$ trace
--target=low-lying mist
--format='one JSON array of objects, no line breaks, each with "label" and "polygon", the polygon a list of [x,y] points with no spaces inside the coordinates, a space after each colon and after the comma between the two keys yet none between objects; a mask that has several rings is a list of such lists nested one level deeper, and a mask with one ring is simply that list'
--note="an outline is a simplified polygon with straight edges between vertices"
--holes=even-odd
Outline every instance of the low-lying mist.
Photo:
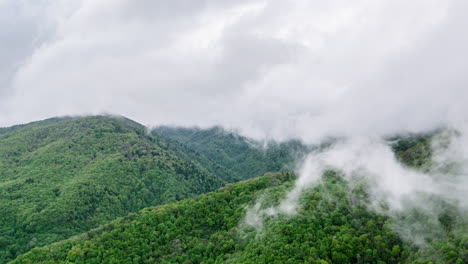
[{"label": "low-lying mist", "polygon": [[326,147],[317,149],[309,153],[305,159],[298,161],[296,173],[297,177],[294,187],[277,206],[263,208],[260,200],[248,210],[245,221],[249,225],[254,227],[258,230],[262,228],[265,217],[280,215],[294,216],[302,205],[299,200],[304,191],[319,184],[325,172],[332,170],[337,172],[346,181],[350,187],[365,184],[368,197],[365,202],[365,206],[370,210],[390,217],[393,221],[393,229],[406,241],[418,246],[426,246],[428,241],[446,236],[447,227],[452,229],[467,223],[468,206],[466,202],[468,198],[468,132],[466,124],[464,124],[433,132],[428,138],[428,153],[423,153],[425,149],[417,148],[411,149],[414,160],[423,155],[427,155],[427,160],[417,165],[404,163],[401,158],[397,156],[393,147],[396,142],[382,137],[352,137],[338,140]]}]

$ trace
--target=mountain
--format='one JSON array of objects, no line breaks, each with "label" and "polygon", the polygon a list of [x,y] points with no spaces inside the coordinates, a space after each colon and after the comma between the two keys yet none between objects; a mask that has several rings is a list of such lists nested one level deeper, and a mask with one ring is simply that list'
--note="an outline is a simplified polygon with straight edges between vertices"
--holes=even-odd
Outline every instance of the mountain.
[{"label": "mountain", "polygon": [[[213,192],[170,204],[147,208],[111,222],[98,228],[63,241],[40,248],[35,248],[10,263],[25,263],[321,263],[468,263],[468,231],[466,221],[455,224],[462,219],[466,219],[467,215],[460,215],[447,205],[445,213],[439,216],[440,223],[444,225],[444,235],[433,238],[426,247],[419,247],[404,241],[393,231],[399,220],[371,211],[367,206],[369,199],[366,184],[350,184],[341,177],[339,172],[327,171],[323,176],[323,181],[306,191],[300,200],[300,206],[296,215],[270,214],[261,213],[259,209],[266,209],[277,204],[294,185],[295,176],[288,172],[270,173],[262,177],[228,185]],[[428,137],[415,138],[401,138],[395,141],[393,146],[399,158],[410,166],[416,160],[430,156],[426,148]],[[418,225],[431,224],[431,220],[419,212],[413,211],[401,217],[411,220],[416,218]]]},{"label": "mountain", "polygon": [[94,116],[96,117],[55,118],[23,125],[0,129],[0,263],[4,263],[18,255],[34,247],[41,246],[84,232],[119,217],[149,206],[172,202],[210,191],[222,186],[225,182],[195,161],[186,159],[183,155],[196,155],[156,134],[149,135],[143,126],[126,118],[118,117]]},{"label": "mountain", "polygon": [[[334,173],[329,173],[324,183],[310,191],[304,199],[307,204],[298,216],[290,217],[279,216],[267,218],[261,231],[242,223],[247,210],[260,197],[268,197],[263,204],[275,204],[293,184],[293,176],[288,173],[271,174],[241,183],[230,185],[210,194],[168,205],[145,209],[79,236],[42,248],[37,248],[19,258],[11,263],[319,263],[396,262],[407,256],[407,248],[387,226],[388,219],[367,212],[364,208],[351,206],[351,201],[345,194],[345,185]],[[325,189],[334,197],[324,197]],[[333,199],[341,199],[339,204]]]},{"label": "mountain", "polygon": [[[302,199],[302,206],[298,215],[292,216],[281,215],[265,217],[260,230],[246,224],[244,220],[249,208],[255,208],[255,201],[262,199],[262,207],[273,205],[293,186],[293,175],[286,173],[269,174],[262,177],[231,185],[206,195],[172,204],[149,208],[117,220],[86,233],[42,248],[36,248],[12,262],[16,264],[35,263],[322,263],[432,263],[426,252],[402,241],[396,233],[392,231],[393,219],[370,212],[365,206],[366,192],[359,188],[349,191],[349,186],[335,172],[327,172],[321,184],[309,190]],[[441,257],[432,261],[444,263],[462,263],[468,259],[462,244],[445,243],[440,248]],[[355,203],[361,199],[363,203]]]},{"label": "mountain", "polygon": [[233,182],[248,179],[262,175],[267,172],[276,171],[289,171],[293,170],[296,163],[306,153],[310,151],[313,147],[307,146],[296,140],[291,140],[283,143],[269,142],[259,142],[225,130],[219,127],[214,127],[209,129],[189,128],[161,126],[154,129],[152,132],[178,142],[198,153],[202,154],[201,157],[208,158],[208,160],[201,160],[196,157],[191,157],[202,164],[208,169],[215,174],[229,182]]},{"label": "mountain", "polygon": [[[295,176],[290,170],[294,161],[312,149],[296,141],[264,145],[219,128],[203,129],[160,127],[150,132],[138,123],[122,117],[95,116],[57,118],[6,128],[0,128],[0,243],[0,263],[136,263],[458,263],[468,263],[468,218],[450,204],[429,196],[426,203],[439,206],[436,221],[426,214],[416,209],[395,218],[374,212],[367,207],[369,196],[366,184],[351,184],[342,178],[339,171],[326,171],[321,183],[307,190],[301,198],[297,215],[277,214],[262,210],[278,204],[293,187]],[[408,166],[423,170],[430,166],[431,151],[430,141],[434,134],[430,134],[392,137],[388,139],[399,160]],[[394,226],[406,223],[435,227],[425,247],[417,246],[401,239]],[[283,171],[252,178],[272,170]],[[241,179],[249,179],[238,183],[227,184]]]},{"label": "mountain", "polygon": [[150,132],[143,126],[125,117],[92,116],[88,117],[60,117],[0,129],[0,216],[0,263],[3,263],[32,248],[49,244],[89,230],[119,217],[146,207],[173,202],[214,190],[226,184],[262,175],[266,172],[289,169],[298,153],[304,153],[305,147],[297,142],[270,145],[263,149],[251,145],[248,139],[219,129],[195,130],[165,127]]}]

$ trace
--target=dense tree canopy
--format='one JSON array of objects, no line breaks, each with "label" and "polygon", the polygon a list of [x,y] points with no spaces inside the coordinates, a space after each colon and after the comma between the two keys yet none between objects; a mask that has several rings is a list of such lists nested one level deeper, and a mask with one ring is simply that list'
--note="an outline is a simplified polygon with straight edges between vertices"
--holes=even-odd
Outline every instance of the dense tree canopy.
[{"label": "dense tree canopy", "polygon": [[137,211],[147,206],[171,202],[216,189],[225,183],[196,162],[181,158],[175,147],[156,135],[146,135],[143,127],[129,120],[103,117],[56,119],[5,129],[0,132],[0,264],[29,249],[63,239],[90,229],[131,212]]},{"label": "dense tree canopy", "polygon": [[[439,210],[435,217],[415,208],[392,218],[369,209],[367,184],[347,183],[338,171],[327,171],[319,184],[307,189],[300,198],[298,211],[296,215],[266,214],[251,209],[263,209],[277,205],[294,185],[295,174],[287,171],[294,160],[311,149],[295,141],[260,149],[253,146],[257,143],[218,128],[206,130],[171,128],[158,128],[150,134],[139,124],[125,118],[87,117],[53,119],[0,130],[0,263],[79,263],[397,263],[468,263],[468,216],[450,202],[434,197],[422,197],[426,203]],[[389,138],[398,159],[408,166],[424,170],[430,166],[431,149],[430,140],[434,133]],[[412,229],[422,226],[430,233],[422,245],[416,245],[402,239],[396,228],[403,223],[413,224]],[[247,225],[245,218],[248,212],[257,216],[258,225]],[[271,170],[284,171],[249,179]],[[226,184],[240,179],[248,179],[242,182]]]},{"label": "dense tree canopy", "polygon": [[308,190],[301,199],[301,207],[298,214],[293,216],[279,215],[267,216],[263,218],[263,228],[257,229],[244,223],[245,212],[257,201],[261,201],[261,207],[275,205],[293,185],[293,175],[289,173],[272,173],[256,179],[230,185],[211,193],[172,204],[145,209],[135,214],[131,214],[87,233],[43,248],[36,248],[11,263],[322,263],[401,263],[405,262],[422,263],[466,263],[466,239],[459,245],[438,241],[433,248],[438,254],[405,243],[392,231],[393,219],[371,212],[365,207],[367,196],[365,190],[359,187],[351,188],[337,173],[330,171],[324,175],[322,183]]},{"label": "dense tree canopy", "polygon": [[230,182],[252,178],[262,175],[267,172],[276,171],[289,171],[294,169],[295,162],[313,147],[307,146],[296,140],[291,140],[283,143],[255,141],[225,130],[219,127],[207,129],[172,127],[162,126],[154,129],[153,132],[173,140],[182,144],[194,151],[203,155],[198,156],[209,160],[202,160],[196,157],[191,157],[198,161],[215,174],[224,179]]}]

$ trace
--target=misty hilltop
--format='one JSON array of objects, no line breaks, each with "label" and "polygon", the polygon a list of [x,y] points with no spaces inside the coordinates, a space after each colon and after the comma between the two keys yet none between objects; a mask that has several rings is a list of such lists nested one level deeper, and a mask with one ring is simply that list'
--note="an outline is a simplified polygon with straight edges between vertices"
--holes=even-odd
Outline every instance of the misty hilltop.
[{"label": "misty hilltop", "polygon": [[[264,176],[234,184],[229,184],[213,192],[170,204],[147,208],[72,238],[40,248],[36,248],[16,259],[12,263],[204,263],[418,263],[465,263],[468,259],[467,215],[441,200],[434,197],[427,203],[435,203],[442,207],[436,219],[443,229],[433,222],[432,216],[417,208],[402,213],[396,218],[368,208],[372,198],[371,190],[367,182],[348,182],[341,172],[329,170],[324,173],[320,182],[304,191],[299,200],[299,206],[295,214],[273,213],[295,187],[296,176],[290,172],[268,173]],[[412,160],[421,160],[421,153],[427,150],[428,136],[399,138],[394,144],[398,159],[412,162],[406,166],[414,166]],[[402,238],[399,228],[419,224],[428,225],[426,245],[418,245]]]},{"label": "misty hilltop", "polygon": [[[161,135],[156,132],[149,133],[144,126],[123,117],[94,116],[83,117],[55,118],[23,125],[0,129],[0,212],[0,263],[12,259],[17,255],[37,246],[42,246],[89,230],[116,218],[149,206],[172,202],[211,191],[227,183],[260,175],[268,171],[275,171],[287,166],[292,160],[292,152],[285,148],[277,148],[268,152],[265,157],[278,157],[267,161],[256,161],[256,157],[264,157],[263,151],[247,145],[242,139],[236,142],[242,147],[230,150],[229,154],[234,158],[243,160],[244,167],[238,169],[221,164],[208,157],[216,155],[208,150],[203,151],[207,156],[190,147]],[[224,136],[226,144],[234,144],[228,135],[220,134],[217,142],[222,144]]]},{"label": "misty hilltop", "polygon": [[[110,263],[222,263],[371,263],[428,262],[465,263],[468,256],[466,211],[453,200],[447,200],[443,193],[430,193],[423,189],[414,189],[416,196],[394,196],[396,190],[416,187],[402,180],[398,189],[382,189],[374,181],[373,173],[385,175],[389,165],[378,160],[386,157],[386,150],[376,152],[373,144],[359,144],[356,153],[345,151],[340,146],[348,143],[339,139],[316,146],[307,146],[298,141],[288,141],[283,143],[261,142],[218,128],[207,129],[172,127],[157,127],[151,131],[136,122],[123,117],[91,116],[56,118],[0,129],[0,198],[1,220],[0,253],[2,263]],[[449,174],[459,165],[441,168],[437,166],[434,142],[444,141],[445,148],[451,146],[443,130],[429,133],[397,136],[378,141],[386,146],[396,165],[409,172],[392,171],[412,180],[413,173],[429,173],[436,168]],[[366,163],[348,171],[350,166],[332,162],[353,158],[351,164]],[[400,198],[414,203],[401,209],[393,206]],[[427,208],[419,207],[418,199],[424,199]],[[258,177],[270,171],[283,171]],[[318,164],[323,167],[310,172]],[[234,185],[229,183],[251,179]],[[372,171],[377,160],[377,171]]]}]

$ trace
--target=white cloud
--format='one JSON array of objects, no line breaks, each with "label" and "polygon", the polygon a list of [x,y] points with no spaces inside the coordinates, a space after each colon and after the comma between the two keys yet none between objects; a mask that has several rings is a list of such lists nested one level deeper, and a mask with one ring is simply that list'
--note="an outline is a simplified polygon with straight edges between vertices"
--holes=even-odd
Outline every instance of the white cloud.
[{"label": "white cloud", "polygon": [[[0,47],[0,54],[8,54],[11,47],[23,47],[0,67],[5,80],[0,91],[8,91],[1,101],[0,124],[6,125],[59,115],[108,112],[124,115],[150,125],[165,123],[207,126],[219,124],[237,129],[250,136],[277,138],[300,137],[309,141],[316,141],[328,135],[353,135],[389,133],[401,130],[416,130],[429,128],[451,120],[457,114],[462,120],[468,112],[464,103],[468,93],[466,88],[467,38],[463,32],[468,21],[464,14],[468,7],[463,1],[419,0],[410,2],[401,0],[355,1],[334,0],[325,2],[309,1],[183,1],[69,1],[23,1],[13,4],[4,0],[1,4],[15,7],[23,16],[2,20],[1,28],[24,21],[24,32],[8,33],[3,37],[9,45]],[[17,36],[41,36],[33,46],[26,45],[27,41]],[[21,65],[14,68],[8,65]]]}]

